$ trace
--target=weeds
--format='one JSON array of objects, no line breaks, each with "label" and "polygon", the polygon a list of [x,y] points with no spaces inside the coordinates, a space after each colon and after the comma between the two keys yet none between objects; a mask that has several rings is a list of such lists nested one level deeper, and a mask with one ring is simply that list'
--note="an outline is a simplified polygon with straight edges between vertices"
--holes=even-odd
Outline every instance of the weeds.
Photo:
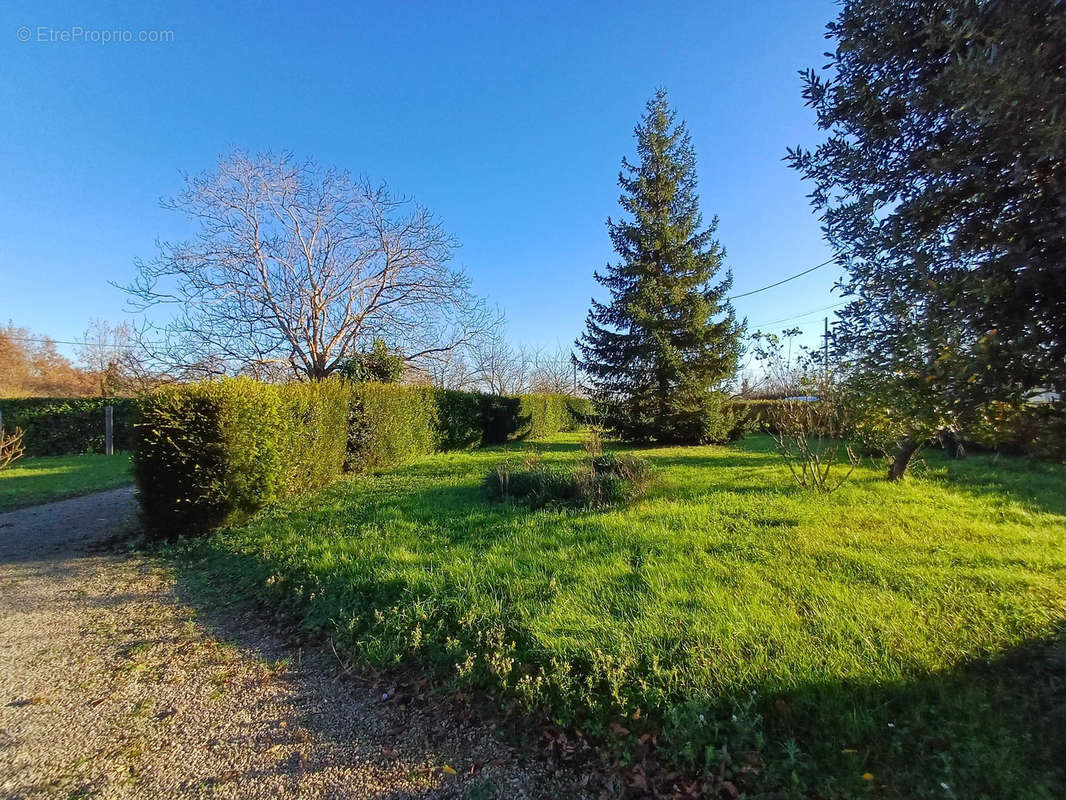
[{"label": "weeds", "polygon": [[585,457],[572,468],[544,465],[543,454],[535,448],[527,449],[517,470],[510,462],[499,462],[488,471],[483,483],[488,498],[496,500],[519,500],[536,509],[548,506],[566,506],[593,508],[634,501],[646,494],[652,476],[649,464],[636,456],[604,453],[600,436],[593,430],[583,442]]}]

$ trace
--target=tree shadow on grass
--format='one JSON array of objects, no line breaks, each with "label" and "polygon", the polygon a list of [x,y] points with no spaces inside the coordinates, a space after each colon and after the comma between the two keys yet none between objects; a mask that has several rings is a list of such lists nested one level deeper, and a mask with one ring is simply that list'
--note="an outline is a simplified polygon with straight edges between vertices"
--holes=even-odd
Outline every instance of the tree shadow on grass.
[{"label": "tree shadow on grass", "polygon": [[[863,788],[885,797],[974,798],[1056,798],[1066,796],[1066,641],[1062,624],[1045,636],[1025,642],[989,658],[972,659],[945,673],[925,674],[895,683],[869,684],[848,681],[806,684],[787,692],[770,692],[763,704],[766,736],[779,745],[791,740],[815,759],[827,777],[833,775],[844,795],[863,794]],[[774,780],[786,781],[787,774],[779,772]],[[812,771],[810,778],[816,784],[819,776]],[[777,771],[771,761],[767,772]]]},{"label": "tree shadow on grass", "polygon": [[1066,517],[1066,467],[1023,457],[981,454],[962,459],[930,459],[929,466],[935,471],[930,480],[979,498],[1013,500],[1036,510]]}]

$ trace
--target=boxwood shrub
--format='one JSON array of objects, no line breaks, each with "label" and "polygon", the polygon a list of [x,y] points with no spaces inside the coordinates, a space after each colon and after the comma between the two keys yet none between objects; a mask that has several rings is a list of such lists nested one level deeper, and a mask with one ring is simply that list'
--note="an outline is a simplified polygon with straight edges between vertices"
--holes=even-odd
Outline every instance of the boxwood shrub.
[{"label": "boxwood shrub", "polygon": [[113,405],[113,442],[116,450],[131,450],[133,443],[134,427],[138,418],[138,402],[131,398],[15,398],[0,400],[0,414],[6,429],[21,428],[25,434],[23,439],[26,456],[48,456],[93,453],[103,453],[105,445],[105,409],[107,405]]}]

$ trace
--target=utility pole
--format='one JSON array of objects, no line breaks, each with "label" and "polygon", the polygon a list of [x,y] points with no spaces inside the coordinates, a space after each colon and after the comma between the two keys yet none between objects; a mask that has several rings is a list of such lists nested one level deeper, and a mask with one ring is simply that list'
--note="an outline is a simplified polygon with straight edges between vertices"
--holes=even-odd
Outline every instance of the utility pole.
[{"label": "utility pole", "polygon": [[823,355],[823,365],[825,378],[828,380],[829,372],[828,349],[829,336],[828,321],[828,317],[824,317],[824,332]]}]

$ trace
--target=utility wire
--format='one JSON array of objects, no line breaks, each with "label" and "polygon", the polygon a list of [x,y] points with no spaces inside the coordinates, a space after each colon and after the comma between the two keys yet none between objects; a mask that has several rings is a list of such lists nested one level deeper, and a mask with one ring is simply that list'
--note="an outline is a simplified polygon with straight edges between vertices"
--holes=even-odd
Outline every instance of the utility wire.
[{"label": "utility wire", "polygon": [[[728,301],[746,297],[760,293],[784,284],[815,271],[836,261],[836,255],[834,257],[814,266],[776,282],[750,291],[724,298]],[[101,346],[97,343],[82,341],[60,340],[48,338],[24,337],[8,335],[6,338],[17,341],[40,343],[48,343],[81,346]],[[109,349],[136,349],[139,345],[106,344],[101,347]],[[805,314],[772,322],[760,323],[766,325],[786,321],[809,315]],[[817,309],[809,313],[815,313],[824,309]],[[835,308],[842,304],[826,308]],[[156,342],[151,344],[162,344]]]},{"label": "utility wire", "polygon": [[727,297],[726,300],[733,300],[753,295],[781,285],[808,274],[816,270],[835,262],[837,257],[835,256],[828,260],[781,280],[763,287],[759,288],[743,293]]},{"label": "utility wire", "polygon": [[793,316],[775,320],[758,323],[753,325],[753,327],[758,327],[777,324],[794,320],[809,316],[818,313],[838,308],[847,304],[849,301],[843,302],[816,309]]},{"label": "utility wire", "polygon": [[[60,340],[48,338],[23,337],[6,335],[0,329],[0,338],[6,338],[16,341],[40,343],[63,344],[81,346],[87,346],[100,347],[104,349],[137,349],[140,345],[103,344],[95,342]],[[150,343],[151,344],[162,344],[157,342]]]}]

